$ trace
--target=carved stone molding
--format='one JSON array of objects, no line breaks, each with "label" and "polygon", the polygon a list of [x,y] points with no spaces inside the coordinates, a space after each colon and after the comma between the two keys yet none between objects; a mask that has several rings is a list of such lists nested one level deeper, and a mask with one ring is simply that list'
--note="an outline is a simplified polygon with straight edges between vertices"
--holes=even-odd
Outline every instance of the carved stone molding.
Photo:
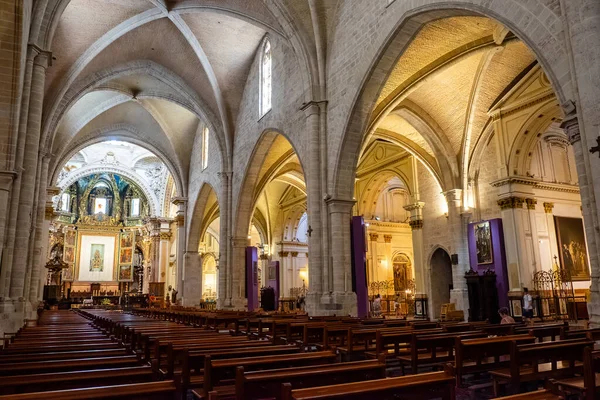
[{"label": "carved stone molding", "polygon": [[498,204],[501,210],[520,208],[522,208],[524,203],[525,203],[525,199],[519,197],[513,196],[498,200]]},{"label": "carved stone molding", "polygon": [[554,203],[550,202],[544,202],[543,205],[545,213],[550,214],[552,214],[553,213]]},{"label": "carved stone molding", "polygon": [[387,243],[391,243],[392,239],[392,235],[384,235],[384,242]]},{"label": "carved stone molding", "polygon": [[412,230],[418,229],[422,229],[424,221],[421,219],[417,219],[419,220],[413,220],[409,221],[409,224]]},{"label": "carved stone molding", "polygon": [[531,210],[535,210],[537,203],[537,199],[529,198],[525,199],[525,200],[527,207],[527,209]]},{"label": "carved stone molding", "polygon": [[170,240],[170,239],[172,236],[171,232],[160,232],[160,240]]},{"label": "carved stone molding", "polygon": [[573,101],[569,101],[562,105],[563,111],[565,116],[562,123],[561,123],[560,127],[564,129],[568,137],[571,144],[572,145],[581,140],[578,120],[577,115],[576,105]]}]

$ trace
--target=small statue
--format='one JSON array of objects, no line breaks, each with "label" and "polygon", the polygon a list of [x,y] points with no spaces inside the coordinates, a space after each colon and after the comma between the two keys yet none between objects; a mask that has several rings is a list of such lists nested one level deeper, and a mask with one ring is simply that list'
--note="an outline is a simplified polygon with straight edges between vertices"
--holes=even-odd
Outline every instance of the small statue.
[{"label": "small statue", "polygon": [[178,293],[176,289],[173,289],[171,295],[171,303],[176,304],[177,300],[177,293]]}]

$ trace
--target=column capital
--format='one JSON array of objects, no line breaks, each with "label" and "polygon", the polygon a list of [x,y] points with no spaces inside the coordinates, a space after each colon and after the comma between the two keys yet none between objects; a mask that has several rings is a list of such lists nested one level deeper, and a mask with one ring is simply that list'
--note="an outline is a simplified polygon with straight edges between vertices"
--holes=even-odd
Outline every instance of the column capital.
[{"label": "column capital", "polygon": [[421,210],[424,208],[425,204],[424,202],[419,202],[421,201],[417,202],[403,206],[403,207],[406,211]]},{"label": "column capital", "polygon": [[524,203],[525,203],[525,199],[520,197],[512,196],[498,200],[497,203],[501,210],[513,209],[518,208],[522,208]]},{"label": "column capital", "polygon": [[173,197],[171,200],[171,202],[175,205],[183,205],[187,204],[188,200],[188,198],[186,197]]},{"label": "column capital", "polygon": [[552,214],[553,213],[554,203],[550,202],[544,202],[543,205],[545,213],[550,214]]},{"label": "column capital", "polygon": [[37,45],[33,43],[28,43],[27,48],[28,53],[28,57],[36,62],[35,60],[37,56],[42,55],[45,59],[45,65],[40,65],[45,68],[52,65],[52,52],[44,50]]},{"label": "column capital", "polygon": [[384,235],[384,242],[387,243],[391,243],[392,239],[392,235]]},{"label": "column capital", "polygon": [[356,202],[356,200],[352,199],[353,200],[343,199],[331,198],[327,198],[325,201],[329,208],[332,213],[340,213],[351,212],[352,208]]},{"label": "column capital", "polygon": [[322,107],[327,105],[327,100],[319,101],[312,100],[308,102],[301,105],[301,111],[304,111],[306,117],[310,116],[311,115],[316,114],[318,115]]},{"label": "column capital", "polygon": [[377,241],[379,236],[377,233],[369,233],[369,237],[370,241]]},{"label": "column capital", "polygon": [[47,194],[50,198],[59,194],[60,194],[61,190],[61,188],[56,186],[50,186],[46,188],[46,192]]},{"label": "column capital", "polygon": [[569,101],[563,104],[562,106],[565,116],[560,126],[562,128],[565,130],[571,144],[572,145],[577,142],[581,141],[580,135],[579,122],[578,122],[576,105],[573,101]]},{"label": "column capital", "polygon": [[527,207],[528,210],[535,210],[537,203],[537,199],[531,198],[526,198],[525,200]]},{"label": "column capital", "polygon": [[17,175],[17,173],[13,171],[0,171],[0,191],[10,191],[13,182]]},{"label": "column capital", "polygon": [[413,220],[409,221],[409,224],[412,230],[416,230],[424,228],[423,227],[423,219],[415,219],[417,220]]},{"label": "column capital", "polygon": [[454,203],[453,206],[456,207],[461,207],[462,199],[462,195],[463,189],[459,189],[455,188],[457,189],[451,189],[443,193],[450,207],[450,203]]},{"label": "column capital", "polygon": [[293,251],[290,253],[293,258],[296,258],[298,256],[298,252],[297,251]]}]

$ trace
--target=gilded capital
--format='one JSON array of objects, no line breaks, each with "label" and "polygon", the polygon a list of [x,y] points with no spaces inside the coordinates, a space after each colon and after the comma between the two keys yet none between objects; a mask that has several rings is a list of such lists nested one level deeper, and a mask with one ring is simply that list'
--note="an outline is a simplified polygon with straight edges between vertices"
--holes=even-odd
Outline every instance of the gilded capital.
[{"label": "gilded capital", "polygon": [[384,242],[387,243],[391,243],[392,239],[392,235],[384,235]]},{"label": "gilded capital", "polygon": [[370,241],[377,241],[379,236],[377,233],[370,233],[369,236]]},{"label": "gilded capital", "polygon": [[545,213],[550,214],[552,214],[553,213],[554,203],[548,202],[544,202],[543,204]]},{"label": "gilded capital", "polygon": [[535,210],[537,203],[537,199],[529,198],[525,199],[525,200],[527,207],[527,209],[531,210]]},{"label": "gilded capital", "polygon": [[497,204],[498,204],[501,210],[513,209],[518,208],[522,208],[524,203],[525,203],[525,199],[518,197],[514,196],[510,196],[512,197],[509,197],[498,200]]}]

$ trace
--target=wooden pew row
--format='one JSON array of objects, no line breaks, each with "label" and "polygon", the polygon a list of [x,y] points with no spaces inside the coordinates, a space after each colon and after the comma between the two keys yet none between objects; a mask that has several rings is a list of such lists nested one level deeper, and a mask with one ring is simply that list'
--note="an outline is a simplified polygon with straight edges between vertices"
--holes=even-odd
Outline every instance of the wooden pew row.
[{"label": "wooden pew row", "polygon": [[292,385],[286,383],[282,385],[282,400],[320,400],[337,399],[354,400],[372,398],[383,400],[402,398],[411,398],[423,400],[441,398],[445,400],[454,400],[455,396],[454,384],[455,380],[450,366],[445,371],[419,374],[399,377],[373,380],[368,381],[300,389],[293,389]]},{"label": "wooden pew row", "polygon": [[204,370],[204,379],[202,387],[203,396],[207,398],[209,392],[215,390],[221,395],[233,395],[235,392],[235,376],[237,367],[243,367],[245,371],[285,368],[329,364],[334,363],[337,359],[336,354],[330,351],[319,352],[299,353],[291,357],[287,354],[252,357],[221,359],[212,359],[211,355],[205,357]]},{"label": "wooden pew row", "polygon": [[[183,389],[195,388],[202,387],[206,379],[206,359],[215,361],[220,360],[238,359],[242,355],[247,359],[266,357],[279,356],[284,358],[295,357],[299,354],[300,349],[294,346],[280,345],[265,346],[267,347],[236,349],[197,349],[184,351],[181,363],[181,377]],[[170,365],[167,377],[174,376],[175,372]],[[306,355],[311,353],[302,353]]]},{"label": "wooden pew row", "polygon": [[118,399],[127,400],[154,400],[179,399],[180,395],[179,386],[176,381],[161,381],[157,382],[151,382],[120,385],[103,386],[86,388],[28,393],[23,394],[5,395],[0,395],[0,400],[70,400],[68,399],[89,400]]},{"label": "wooden pew row", "polygon": [[371,360],[365,361],[290,368],[274,369],[263,371],[245,371],[244,366],[236,369],[235,400],[258,400],[267,397],[279,399],[281,395],[281,384],[288,383],[296,389],[306,387],[312,387],[371,380],[385,378],[385,360]]},{"label": "wooden pew row", "polygon": [[562,341],[519,345],[515,342],[511,343],[510,367],[491,372],[495,395],[498,396],[499,390],[502,385],[508,384],[517,389],[522,382],[527,382],[548,379],[556,379],[572,377],[577,373],[581,374],[583,370],[583,356],[585,348],[593,348],[593,341],[573,339]]},{"label": "wooden pew row", "polygon": [[528,335],[510,335],[496,337],[468,339],[457,337],[455,346],[456,354],[454,363],[456,379],[456,385],[460,388],[463,384],[463,379],[465,375],[491,371],[509,366],[509,362],[512,343],[521,344],[527,344],[534,343],[535,337]]},{"label": "wooden pew row", "polygon": [[455,357],[455,349],[457,340],[485,338],[487,335],[482,332],[466,332],[462,332],[435,334],[420,334],[417,332],[413,333],[410,342],[410,355],[397,357],[401,365],[403,376],[405,373],[405,366],[410,365],[412,375],[418,373],[420,367],[438,367],[443,365],[444,363],[454,361]]}]

